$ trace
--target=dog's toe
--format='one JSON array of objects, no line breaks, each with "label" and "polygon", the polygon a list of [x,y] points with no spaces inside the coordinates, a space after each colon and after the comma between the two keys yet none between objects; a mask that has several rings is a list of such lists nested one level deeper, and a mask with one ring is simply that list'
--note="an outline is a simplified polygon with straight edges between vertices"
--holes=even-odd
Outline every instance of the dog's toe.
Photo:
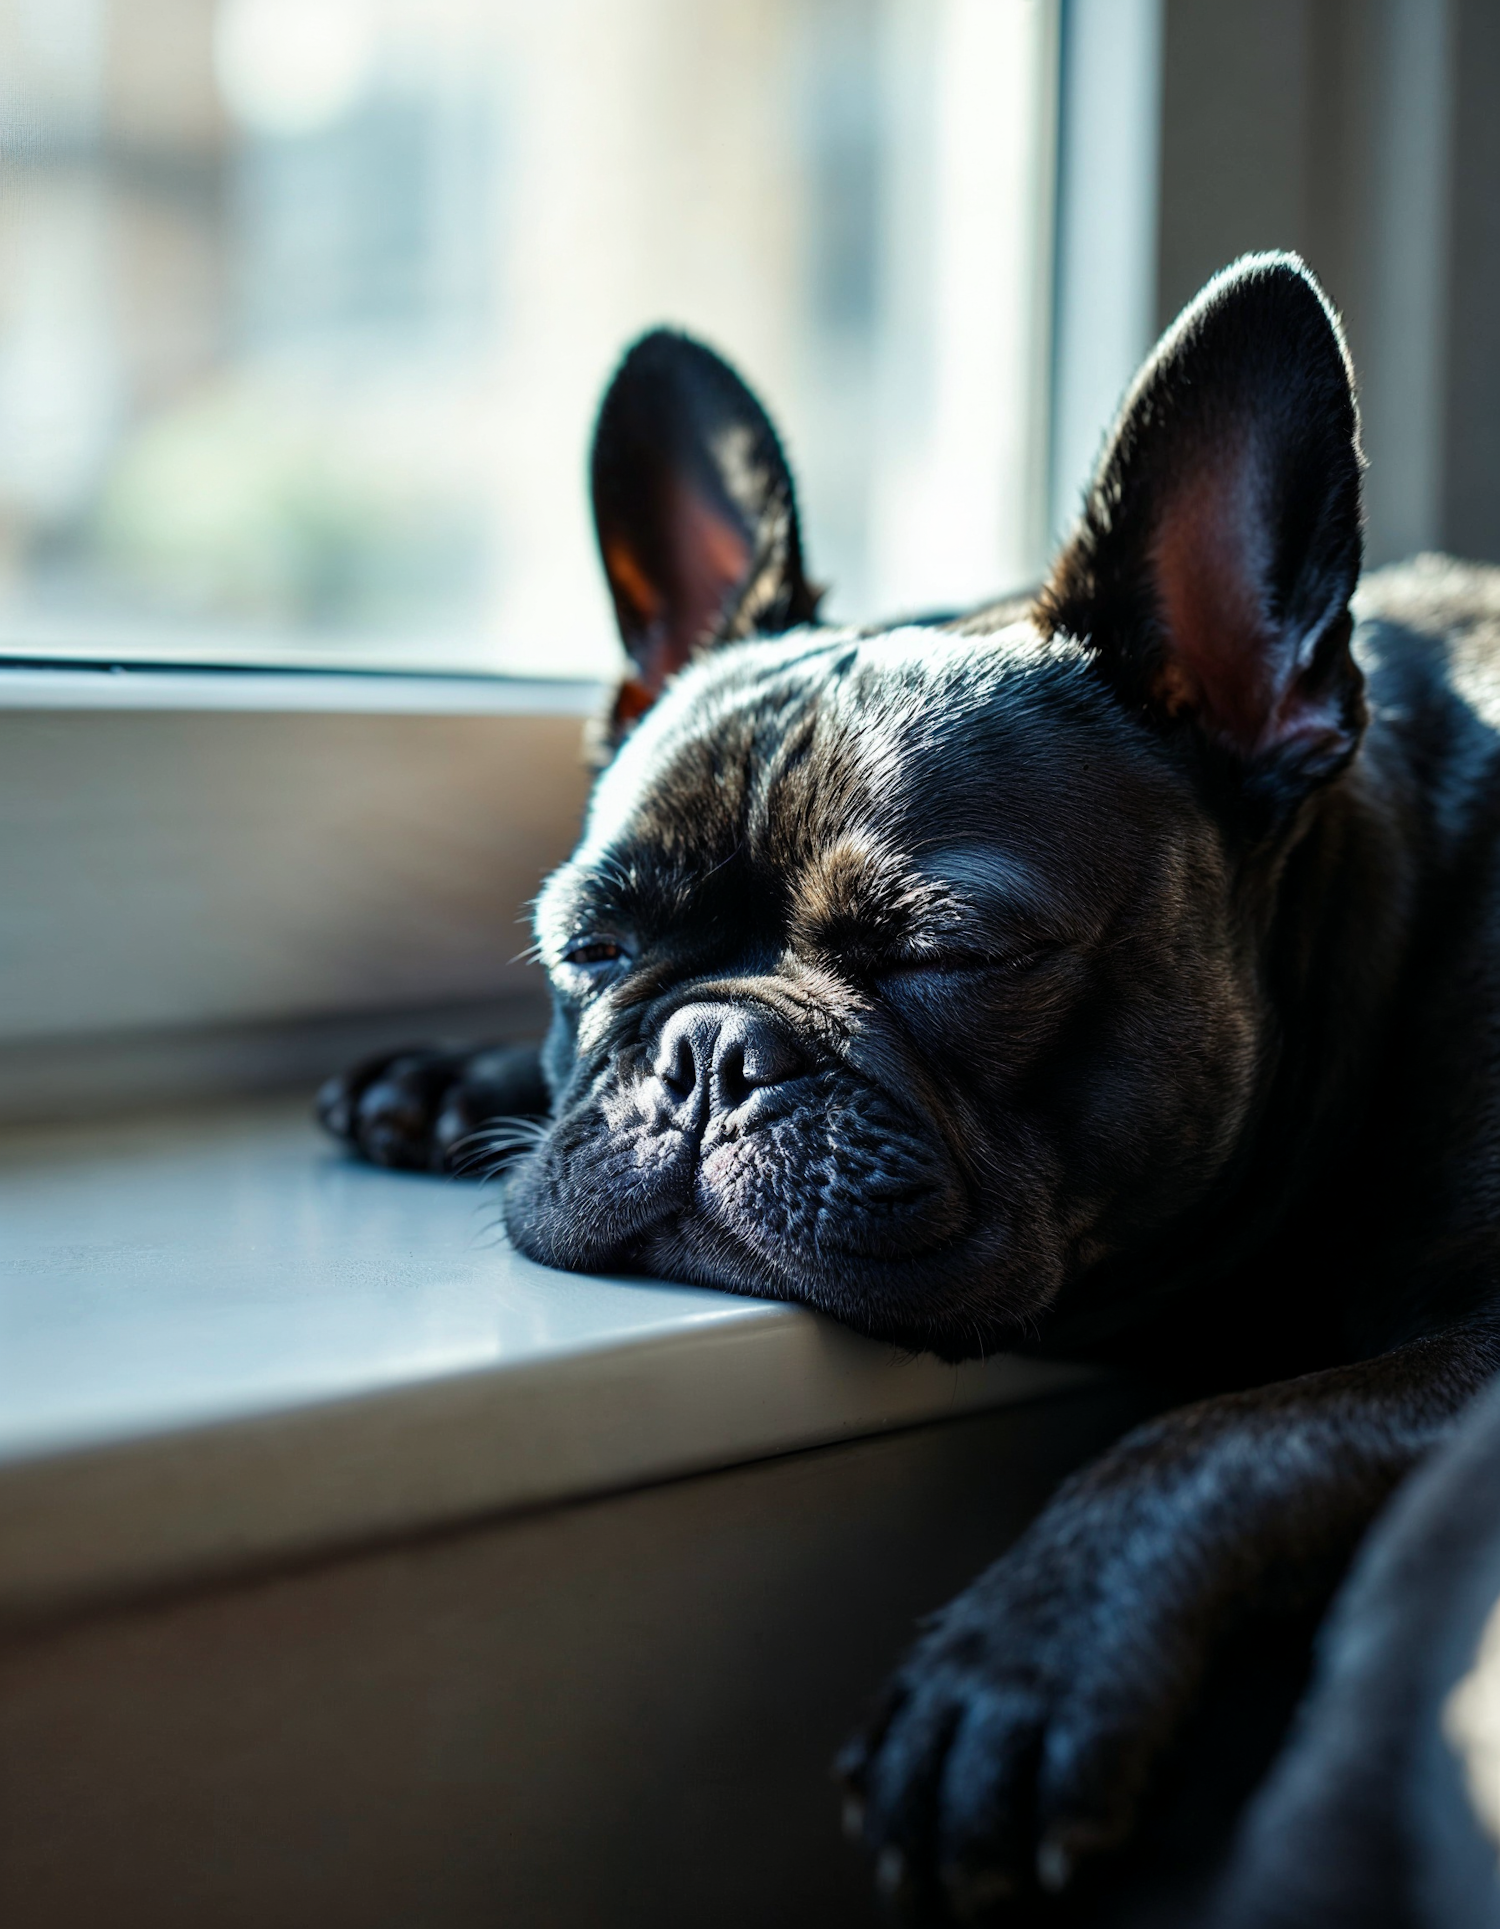
[{"label": "dog's toe", "polygon": [[876,1855],[877,1883],[902,1918],[918,1922],[984,1923],[1032,1889],[1034,1782],[1044,1704],[1035,1694],[987,1682],[957,1670],[941,1669],[921,1681],[894,1707],[873,1745],[855,1744],[858,1771],[853,1778],[861,1836]]},{"label": "dog's toe", "polygon": [[419,1047],[381,1054],[327,1080],[317,1095],[316,1113],[324,1128],[369,1162],[386,1167],[423,1170],[434,1166],[434,1127],[461,1066],[462,1056],[442,1047]]},{"label": "dog's toe", "polygon": [[937,1851],[942,1885],[955,1919],[964,1923],[988,1921],[996,1909],[1032,1888],[1035,1826],[1034,1782],[1046,1708],[1036,1693],[977,1682],[971,1685],[964,1713],[945,1759],[937,1810]]},{"label": "dog's toe", "polygon": [[364,1090],[357,1105],[353,1135],[361,1154],[376,1165],[406,1169],[428,1169],[433,1163],[433,1127],[436,1111],[446,1087],[439,1071],[427,1065],[419,1055],[397,1060]]}]

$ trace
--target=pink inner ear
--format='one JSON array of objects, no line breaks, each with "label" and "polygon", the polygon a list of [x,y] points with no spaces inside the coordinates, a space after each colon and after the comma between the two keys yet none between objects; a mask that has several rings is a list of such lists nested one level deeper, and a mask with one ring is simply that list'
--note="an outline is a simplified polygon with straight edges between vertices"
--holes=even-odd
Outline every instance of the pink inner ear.
[{"label": "pink inner ear", "polygon": [[740,530],[680,480],[673,480],[668,509],[668,543],[674,578],[667,595],[667,646],[674,670],[685,663],[694,648],[714,633],[732,595],[743,586],[751,565],[750,547]]},{"label": "pink inner ear", "polygon": [[1169,502],[1157,528],[1151,554],[1165,632],[1164,659],[1157,674],[1155,697],[1168,714],[1195,713],[1211,732],[1247,752],[1260,748],[1274,723],[1285,684],[1295,672],[1295,655],[1265,609],[1262,588],[1269,574],[1269,559],[1262,554],[1264,518],[1256,503],[1257,483],[1253,461],[1238,453],[1183,482]]},{"label": "pink inner ear", "polygon": [[637,617],[633,633],[627,629],[627,642],[639,671],[638,686],[650,700],[659,694],[666,681],[686,664],[697,646],[712,636],[732,596],[743,587],[751,565],[750,546],[739,529],[677,477],[669,483],[665,508],[665,580],[655,581],[625,537],[613,534],[604,543],[604,565],[615,594]]}]

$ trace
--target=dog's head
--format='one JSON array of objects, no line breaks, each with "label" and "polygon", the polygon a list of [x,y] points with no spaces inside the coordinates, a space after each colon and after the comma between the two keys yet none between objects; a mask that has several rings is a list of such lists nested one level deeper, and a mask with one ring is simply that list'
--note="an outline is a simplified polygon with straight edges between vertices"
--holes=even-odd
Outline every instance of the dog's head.
[{"label": "dog's head", "polygon": [[863,633],[812,627],[789,474],[765,414],[723,364],[680,336],[649,336],[624,362],[602,410],[593,471],[601,547],[645,712],[600,780],[579,849],[542,892],[536,928],[556,1003],[545,1059],[556,1107],[544,1140],[508,1182],[505,1218],[522,1250],[563,1268],[622,1268],[811,1303],[870,1333],[958,1358],[1035,1328],[1072,1280],[1183,1218],[1222,1185],[1259,1100],[1271,1051],[1262,958],[1279,868],[1313,797],[1350,762],[1364,719],[1347,609],[1360,561],[1358,441],[1347,361],[1333,316],[1298,262],[1253,259],[1213,283],[1169,332],[1128,396],[1076,534],[1035,602],[957,622]]}]

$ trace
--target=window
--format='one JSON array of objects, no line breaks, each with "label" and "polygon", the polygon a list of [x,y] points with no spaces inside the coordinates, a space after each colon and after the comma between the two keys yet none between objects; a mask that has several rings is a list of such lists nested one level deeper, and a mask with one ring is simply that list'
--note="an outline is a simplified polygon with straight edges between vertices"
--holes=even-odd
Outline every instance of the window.
[{"label": "window", "polygon": [[961,601],[1019,585],[1042,552],[1055,8],[1045,0],[304,0],[0,0],[0,653],[21,656],[607,674],[615,648],[587,525],[583,466],[592,409],[627,338],[661,319],[701,331],[741,366],[790,436],[814,564],[840,617]]}]

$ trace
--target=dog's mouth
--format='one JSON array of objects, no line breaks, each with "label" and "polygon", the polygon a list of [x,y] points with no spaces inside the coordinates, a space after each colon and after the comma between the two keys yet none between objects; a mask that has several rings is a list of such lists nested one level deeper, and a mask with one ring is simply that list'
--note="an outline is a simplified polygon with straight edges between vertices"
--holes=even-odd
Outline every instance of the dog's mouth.
[{"label": "dog's mouth", "polygon": [[512,1169],[506,1185],[505,1216],[514,1243],[531,1258],[570,1270],[630,1270],[746,1293],[824,1303],[862,1289],[874,1289],[962,1236],[969,1217],[968,1190],[942,1139],[872,1087],[850,1085],[805,1105],[786,1108],[749,1131],[711,1129],[700,1135],[661,1128],[659,1121],[624,1124],[618,1103],[593,1104],[558,1119],[534,1152]]},{"label": "dog's mouth", "polygon": [[619,1130],[620,1106],[584,1105],[557,1118],[536,1150],[511,1169],[504,1196],[506,1226],[517,1249],[540,1263],[571,1271],[630,1272],[812,1307],[877,1340],[955,1360],[980,1356],[1029,1337],[1061,1289],[1067,1264],[1045,1161],[1018,1143],[1003,1196],[1027,1203],[1025,1212],[1005,1210],[992,1181],[982,1189],[935,1126],[916,1119],[872,1087],[850,1085],[827,1104],[799,1106],[752,1134],[692,1140],[669,1132]]}]

